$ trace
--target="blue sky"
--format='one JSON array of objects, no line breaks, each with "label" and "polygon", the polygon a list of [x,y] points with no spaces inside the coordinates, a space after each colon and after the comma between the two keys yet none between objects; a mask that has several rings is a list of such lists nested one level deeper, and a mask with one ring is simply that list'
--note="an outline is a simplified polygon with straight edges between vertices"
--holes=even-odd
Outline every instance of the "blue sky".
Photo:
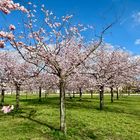
[{"label": "blue sky", "polygon": [[[116,17],[120,17],[118,22],[112,27],[104,37],[106,42],[111,44],[115,46],[120,46],[133,53],[134,54],[140,54],[140,4],[140,0],[31,0],[31,2],[39,6],[40,5],[44,4],[48,9],[53,11],[57,16],[60,16],[68,14],[74,14],[74,22],[86,24],[84,25],[93,25],[98,31],[105,26],[105,25],[110,23],[116,19]],[[20,20],[21,14],[18,12],[11,12],[13,13],[7,16],[3,16],[1,13],[0,16],[1,25],[11,24],[10,23],[12,22],[13,24],[17,24],[17,20]],[[15,0],[13,1],[18,2],[26,7],[27,5],[28,0]]]}]

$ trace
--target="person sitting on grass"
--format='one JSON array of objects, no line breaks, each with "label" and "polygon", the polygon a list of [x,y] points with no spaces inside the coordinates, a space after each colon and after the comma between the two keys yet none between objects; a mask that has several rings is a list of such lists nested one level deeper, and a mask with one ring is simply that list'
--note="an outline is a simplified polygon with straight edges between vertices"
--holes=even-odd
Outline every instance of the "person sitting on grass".
[{"label": "person sitting on grass", "polygon": [[10,113],[13,109],[14,111],[14,105],[9,105],[7,106],[3,106],[1,110],[4,114]]}]

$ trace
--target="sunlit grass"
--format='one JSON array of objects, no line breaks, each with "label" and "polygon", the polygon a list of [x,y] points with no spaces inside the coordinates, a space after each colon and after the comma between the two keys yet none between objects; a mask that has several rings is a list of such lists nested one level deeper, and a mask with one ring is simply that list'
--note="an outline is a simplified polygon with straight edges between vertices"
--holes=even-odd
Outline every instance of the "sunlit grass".
[{"label": "sunlit grass", "polygon": [[[126,97],[120,98],[120,100],[114,100],[114,103],[110,103],[110,97],[105,95],[105,107],[103,111],[99,111],[99,101],[97,96],[90,100],[90,96],[84,96],[81,102],[78,97],[71,99],[67,98],[66,106],[67,110],[66,112],[67,116],[67,136],[64,136],[59,130],[59,97],[54,96],[50,96],[46,99],[42,98],[42,102],[38,102],[37,96],[28,96],[27,101],[25,96],[21,96],[21,109],[19,112],[15,112],[7,115],[0,113],[0,140],[61,140],[94,140],[139,140],[140,136],[140,96]],[[6,104],[15,104],[15,97],[6,96],[5,101]]]}]

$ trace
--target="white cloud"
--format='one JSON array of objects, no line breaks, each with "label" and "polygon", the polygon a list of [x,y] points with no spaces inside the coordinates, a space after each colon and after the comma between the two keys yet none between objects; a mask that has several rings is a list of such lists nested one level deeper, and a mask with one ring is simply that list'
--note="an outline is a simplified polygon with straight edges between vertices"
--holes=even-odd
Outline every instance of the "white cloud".
[{"label": "white cloud", "polygon": [[136,45],[140,45],[140,39],[136,39],[135,44]]},{"label": "white cloud", "polygon": [[106,43],[105,46],[106,49],[114,49],[114,46],[112,44],[108,43]]},{"label": "white cloud", "polygon": [[138,24],[140,24],[140,12],[137,12],[133,14],[132,17],[135,23],[136,22]]}]

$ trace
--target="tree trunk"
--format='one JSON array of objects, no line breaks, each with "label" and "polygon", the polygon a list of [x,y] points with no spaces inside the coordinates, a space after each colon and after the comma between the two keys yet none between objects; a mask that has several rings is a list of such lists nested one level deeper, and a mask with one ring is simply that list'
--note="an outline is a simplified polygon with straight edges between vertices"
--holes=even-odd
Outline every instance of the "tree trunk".
[{"label": "tree trunk", "polygon": [[16,110],[20,109],[19,108],[19,104],[20,96],[20,84],[17,83],[15,84],[16,88]]},{"label": "tree trunk", "polygon": [[128,96],[130,96],[130,92],[131,92],[129,88],[128,90]]},{"label": "tree trunk", "polygon": [[5,89],[2,89],[1,92],[1,106],[5,105],[4,104],[4,101]]},{"label": "tree trunk", "polygon": [[100,110],[102,110],[104,105],[104,86],[100,86]]},{"label": "tree trunk", "polygon": [[59,86],[60,90],[60,129],[65,135],[66,133],[66,117],[65,102],[65,83],[61,78],[60,83],[60,88]]},{"label": "tree trunk", "polygon": [[91,95],[91,99],[93,99],[93,90],[90,90]]},{"label": "tree trunk", "polygon": [[39,102],[41,102],[42,89],[43,88],[39,87]]},{"label": "tree trunk", "polygon": [[110,87],[111,98],[111,102],[112,104],[114,100],[113,97],[113,87]]},{"label": "tree trunk", "polygon": [[69,98],[72,99],[71,93],[69,93]]},{"label": "tree trunk", "polygon": [[81,102],[82,98],[82,88],[79,88],[79,91],[80,99],[79,99]]},{"label": "tree trunk", "polygon": [[45,94],[45,99],[46,99],[48,94],[46,89]]},{"label": "tree trunk", "polygon": [[73,90],[73,98],[75,98],[75,92]]},{"label": "tree trunk", "polygon": [[119,88],[118,87],[116,88],[117,92],[117,100],[119,100]]}]

